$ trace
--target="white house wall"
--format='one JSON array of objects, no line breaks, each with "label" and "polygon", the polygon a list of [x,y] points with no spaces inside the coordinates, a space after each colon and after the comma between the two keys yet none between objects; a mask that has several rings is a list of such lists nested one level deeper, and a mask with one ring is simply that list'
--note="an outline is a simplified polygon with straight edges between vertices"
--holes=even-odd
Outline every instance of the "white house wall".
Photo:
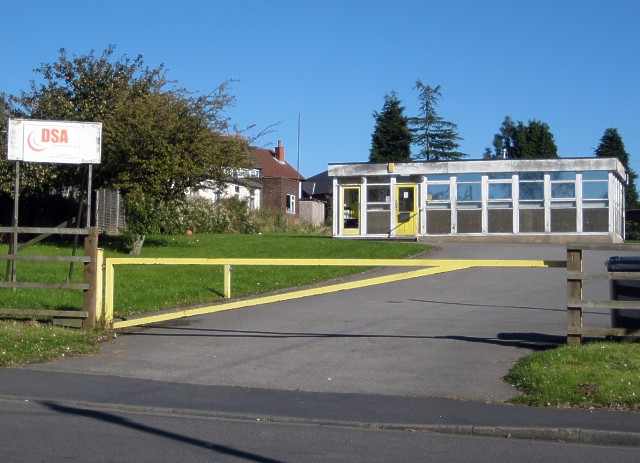
[{"label": "white house wall", "polygon": [[228,183],[225,188],[219,189],[203,188],[191,193],[191,195],[203,197],[215,203],[217,200],[228,198],[236,198],[240,200],[245,200],[249,205],[250,209],[255,210],[260,209],[261,199],[261,191],[258,187],[252,190],[243,185]]}]

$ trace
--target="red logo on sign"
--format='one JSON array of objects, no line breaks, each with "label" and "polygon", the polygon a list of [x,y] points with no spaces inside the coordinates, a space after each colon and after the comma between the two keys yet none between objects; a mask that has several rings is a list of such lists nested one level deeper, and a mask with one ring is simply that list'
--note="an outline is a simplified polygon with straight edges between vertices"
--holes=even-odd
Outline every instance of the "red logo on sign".
[{"label": "red logo on sign", "polygon": [[69,142],[67,129],[55,129],[43,128],[40,130],[35,130],[30,133],[27,138],[27,143],[30,149],[37,152],[40,152],[44,150],[50,145],[57,145],[67,143]]}]

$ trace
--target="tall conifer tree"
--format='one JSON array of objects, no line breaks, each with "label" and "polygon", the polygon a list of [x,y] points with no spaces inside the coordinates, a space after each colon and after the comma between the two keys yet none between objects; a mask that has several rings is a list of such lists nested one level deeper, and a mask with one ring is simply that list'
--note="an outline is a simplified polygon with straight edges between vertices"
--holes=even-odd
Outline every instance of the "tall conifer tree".
[{"label": "tall conifer tree", "polygon": [[402,107],[396,93],[392,92],[391,94],[385,96],[385,102],[381,112],[374,112],[373,115],[376,121],[375,129],[372,135],[372,143],[369,160],[372,162],[411,162],[411,156],[410,148],[411,142],[411,134],[408,127],[408,119],[404,115],[404,107]]},{"label": "tall conifer tree", "polygon": [[625,201],[627,209],[633,209],[638,207],[638,195],[635,182],[637,175],[630,166],[629,161],[629,155],[626,151],[623,141],[616,128],[609,128],[605,130],[598,147],[594,150],[597,157],[615,157],[619,159],[627,171],[629,177],[629,181],[625,191]]},{"label": "tall conifer tree", "polygon": [[408,120],[413,137],[413,143],[419,147],[419,151],[414,158],[430,161],[449,160],[457,160],[467,155],[457,150],[462,139],[458,134],[458,128],[456,124],[445,120],[436,111],[437,104],[441,97],[440,86],[432,87],[424,84],[418,79],[414,88],[419,92],[420,114]]}]

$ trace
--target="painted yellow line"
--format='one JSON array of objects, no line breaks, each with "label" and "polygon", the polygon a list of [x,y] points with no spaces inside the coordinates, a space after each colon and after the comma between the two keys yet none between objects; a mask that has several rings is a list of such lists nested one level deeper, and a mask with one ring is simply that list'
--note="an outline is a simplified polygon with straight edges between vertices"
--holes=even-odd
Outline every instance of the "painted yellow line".
[{"label": "painted yellow line", "polygon": [[393,282],[464,269],[471,266],[457,263],[398,274],[373,278],[334,285],[303,290],[258,298],[197,308],[178,310],[174,312],[155,315],[128,320],[114,321],[112,326],[115,329],[167,321],[190,316],[195,316],[254,306],[324,294],[363,287]]}]

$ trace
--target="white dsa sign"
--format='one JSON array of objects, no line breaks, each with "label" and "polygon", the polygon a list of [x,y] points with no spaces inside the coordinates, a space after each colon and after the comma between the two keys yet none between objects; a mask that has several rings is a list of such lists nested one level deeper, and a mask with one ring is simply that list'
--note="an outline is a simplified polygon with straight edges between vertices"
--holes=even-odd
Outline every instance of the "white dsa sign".
[{"label": "white dsa sign", "polygon": [[102,123],[33,120],[27,119],[10,119],[8,135],[8,160],[49,163],[90,164],[99,164],[101,160],[101,141]]}]

